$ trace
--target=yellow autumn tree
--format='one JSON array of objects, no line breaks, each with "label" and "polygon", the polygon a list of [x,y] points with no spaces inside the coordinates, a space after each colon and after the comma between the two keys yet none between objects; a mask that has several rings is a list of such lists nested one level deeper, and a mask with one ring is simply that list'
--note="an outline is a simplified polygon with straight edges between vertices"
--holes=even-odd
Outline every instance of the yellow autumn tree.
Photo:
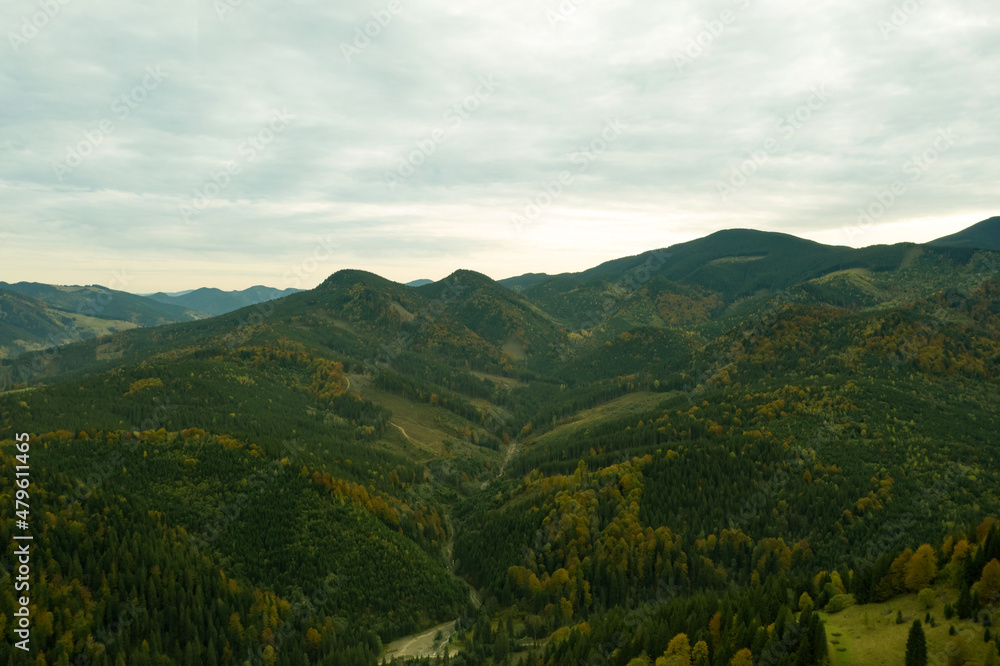
[{"label": "yellow autumn tree", "polygon": [[242,636],[244,632],[244,629],[241,623],[240,615],[238,612],[234,612],[230,615],[229,622],[229,626],[231,630]]},{"label": "yellow autumn tree", "polygon": [[902,594],[905,590],[905,580],[909,562],[913,555],[912,549],[908,548],[891,563],[887,577],[890,583],[892,593],[897,594]]},{"label": "yellow autumn tree", "polygon": [[950,563],[953,576],[956,580],[961,577],[964,563],[966,559],[970,554],[970,545],[966,539],[961,539],[955,544],[953,549]]},{"label": "yellow autumn tree", "polygon": [[981,524],[977,528],[977,541],[981,543],[985,540],[990,530],[998,521],[996,517],[989,516],[983,520]]},{"label": "yellow autumn tree", "polygon": [[657,659],[656,666],[691,666],[691,649],[688,637],[683,632],[675,636],[670,642],[663,656]]},{"label": "yellow autumn tree", "polygon": [[731,666],[753,666],[753,658],[751,650],[743,648],[734,655],[731,661]]},{"label": "yellow autumn tree", "polygon": [[721,641],[721,612],[717,611],[712,617],[709,622],[709,629],[716,645]]},{"label": "yellow autumn tree", "polygon": [[709,653],[707,643],[703,640],[698,642],[692,647],[691,655],[694,666],[703,666],[708,664]]},{"label": "yellow autumn tree", "polygon": [[987,606],[1000,600],[1000,562],[995,558],[984,566],[979,586],[980,601]]},{"label": "yellow autumn tree", "polygon": [[907,590],[918,591],[927,587],[932,583],[937,573],[937,559],[933,549],[930,545],[924,544],[919,547],[906,565],[905,583]]}]

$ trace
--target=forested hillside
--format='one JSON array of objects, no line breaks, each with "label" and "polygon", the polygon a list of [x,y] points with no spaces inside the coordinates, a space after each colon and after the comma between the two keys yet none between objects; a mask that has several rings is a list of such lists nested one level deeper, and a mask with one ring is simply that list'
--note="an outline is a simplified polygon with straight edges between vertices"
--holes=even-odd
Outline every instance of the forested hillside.
[{"label": "forested hillside", "polygon": [[[1000,600],[1000,254],[974,247],[903,244],[856,249],[737,229],[566,275],[531,274],[499,283],[473,270],[411,288],[362,271],[339,271],[316,288],[199,321],[112,332],[0,363],[1,534],[8,566],[0,604],[0,660],[21,664],[11,623],[19,606],[14,588],[15,468],[30,463],[32,660],[50,664],[498,664],[733,665],[904,663],[905,641],[894,620],[926,625],[929,649],[944,663],[996,664],[995,607]],[[7,295],[22,329],[46,328],[36,302]]]},{"label": "forested hillside", "polygon": [[[25,352],[57,347],[138,327],[153,327],[175,322],[191,321],[207,315],[174,305],[166,304],[128,293],[95,285],[85,287],[75,286],[57,286],[27,282],[11,284],[0,282],[0,360],[14,358]],[[117,274],[114,280],[123,281]]]},{"label": "forested hillside", "polygon": [[0,359],[13,358],[23,353],[66,344],[136,327],[135,322],[97,317],[80,312],[61,310],[50,307],[43,302],[16,292],[0,289]]}]

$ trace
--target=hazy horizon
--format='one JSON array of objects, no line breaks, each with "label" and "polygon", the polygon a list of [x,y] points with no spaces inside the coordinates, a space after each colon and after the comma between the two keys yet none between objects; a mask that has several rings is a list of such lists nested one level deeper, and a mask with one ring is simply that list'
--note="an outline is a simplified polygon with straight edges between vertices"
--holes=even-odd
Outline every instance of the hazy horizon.
[{"label": "hazy horizon", "polygon": [[[0,282],[37,282],[59,286],[79,286],[98,285],[141,296],[146,296],[157,293],[173,294],[193,291],[200,288],[215,288],[224,291],[240,291],[260,286],[278,289],[296,288],[305,290],[315,288],[331,275],[341,270],[363,270],[402,284],[424,279],[435,281],[445,278],[458,270],[475,270],[497,281],[530,273],[546,273],[551,275],[584,271],[604,262],[670,246],[665,246],[647,247],[635,252],[604,257],[591,263],[583,261],[562,270],[550,270],[545,266],[529,267],[522,272],[499,275],[491,275],[471,266],[459,265],[438,275],[433,268],[424,275],[393,277],[367,266],[353,265],[330,265],[328,270],[321,268],[324,264],[318,260],[312,269],[311,255],[305,254],[299,263],[288,265],[284,273],[275,276],[274,283],[248,281],[243,275],[228,275],[227,287],[216,284],[194,284],[165,288],[139,289],[123,289],[114,285],[139,283],[139,279],[132,269],[121,269],[114,271],[106,282],[84,281],[57,282],[50,279],[35,280],[6,275],[6,270],[0,271]],[[959,221],[943,226],[931,221],[920,227],[930,236],[923,238],[901,237],[897,239],[863,244],[836,243],[823,240],[824,233],[804,235],[798,237],[830,245],[844,245],[857,248],[902,242],[925,243],[964,229],[993,216],[988,214],[983,217],[967,223]],[[720,230],[713,231],[680,240],[670,245],[686,242],[707,236]],[[874,227],[863,228],[865,238],[869,238],[881,232]],[[316,239],[313,247],[322,253],[326,239]],[[892,225],[898,230],[906,225]],[[906,235],[900,230],[899,236]]]},{"label": "hazy horizon", "polygon": [[736,226],[783,232],[832,244],[859,245],[938,238],[995,214],[994,189],[1000,174],[1000,88],[992,68],[999,55],[1000,6],[986,0],[966,0],[941,6],[918,2],[704,0],[657,6],[622,1],[600,5],[576,0],[412,4],[406,0],[370,0],[356,5],[296,4],[295,9],[239,0],[133,3],[111,0],[84,11],[83,5],[15,0],[0,7],[7,53],[0,65],[0,247],[4,279],[100,284],[122,269],[133,276],[132,292],[175,291],[209,285],[229,290],[258,283],[277,287],[331,235],[330,257],[303,284],[312,285],[342,266],[360,267],[398,281],[445,275],[462,266],[501,278],[530,271],[565,272]]}]

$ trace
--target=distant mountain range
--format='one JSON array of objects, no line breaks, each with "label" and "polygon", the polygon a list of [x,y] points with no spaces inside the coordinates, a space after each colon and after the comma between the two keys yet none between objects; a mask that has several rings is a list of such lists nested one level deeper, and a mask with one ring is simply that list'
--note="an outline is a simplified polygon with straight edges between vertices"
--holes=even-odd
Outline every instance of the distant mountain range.
[{"label": "distant mountain range", "polygon": [[11,358],[27,351],[38,350],[140,327],[152,327],[207,318],[284,296],[299,290],[293,289],[282,290],[259,286],[240,291],[227,292],[216,289],[206,288],[172,294],[160,293],[143,296],[97,286],[59,286],[29,282],[10,283],[0,282],[0,358]]},{"label": "distant mountain range", "polygon": [[[190,289],[173,292],[155,292],[157,293],[164,294],[171,297],[176,297],[191,293],[195,289]],[[146,297],[152,296],[154,293],[143,293],[138,295]]]},{"label": "distant mountain range", "polygon": [[148,298],[160,303],[177,306],[214,316],[227,313],[247,306],[254,305],[286,296],[301,290],[293,288],[282,290],[264,286],[255,286],[239,291],[224,291],[213,288],[202,288],[187,292],[177,292],[172,294],[161,292],[149,294]]},{"label": "distant mountain range", "polygon": [[40,283],[22,282],[11,284],[0,282],[0,289],[20,294],[37,300],[54,309],[70,312],[77,312],[100,319],[126,321],[139,326],[147,327],[201,318],[200,313],[178,305],[164,305],[141,296],[96,285],[84,286],[58,286]]},{"label": "distant mountain range", "polygon": [[0,358],[16,356],[26,351],[42,349],[139,327],[149,327],[204,318],[204,314],[176,305],[163,304],[140,296],[95,285],[87,286],[56,286],[38,283],[22,282],[11,284],[0,282]]},{"label": "distant mountain range", "polygon": [[[668,248],[613,260],[581,272],[552,275],[533,272],[496,281],[468,270],[455,273],[469,285],[475,284],[476,299],[464,297],[450,308],[460,308],[461,319],[493,344],[504,347],[506,331],[520,330],[523,338],[507,351],[543,344],[543,339],[529,339],[540,333],[548,346],[557,338],[553,322],[574,329],[590,320],[581,313],[599,312],[607,298],[609,283],[630,272],[642,272],[643,266],[655,266],[655,279],[643,287],[668,319],[715,316],[700,309],[724,312],[723,304],[768,294],[828,275],[852,271],[890,271],[918,256],[922,250],[1000,250],[1000,217],[993,217],[954,234],[920,245],[909,243],[856,249],[844,246],[829,246],[785,234],[744,229],[726,230]],[[12,284],[0,282],[0,358],[139,327],[151,327],[223,315],[250,306],[288,296],[302,290],[256,286],[237,291],[204,288],[178,292],[137,295],[96,286],[61,286],[24,282]],[[406,292],[432,295],[444,289],[445,280],[418,279],[402,285],[362,271],[341,271],[327,281],[363,275],[362,282],[377,282],[380,294],[400,292],[395,301],[397,306],[407,301]],[[842,300],[848,292],[861,303],[886,297],[872,286],[853,284],[847,290],[814,284],[804,288]],[[628,298],[620,307],[630,313],[630,321],[662,326],[665,318]],[[843,274],[831,279],[836,283],[854,279]],[[685,303],[677,312],[663,304]],[[501,327],[487,335],[483,329],[490,326]]]}]

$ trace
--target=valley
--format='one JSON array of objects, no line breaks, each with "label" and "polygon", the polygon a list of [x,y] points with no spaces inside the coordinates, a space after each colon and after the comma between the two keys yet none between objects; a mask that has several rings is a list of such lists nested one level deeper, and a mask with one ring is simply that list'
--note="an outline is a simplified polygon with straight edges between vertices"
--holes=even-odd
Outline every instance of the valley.
[{"label": "valley", "polygon": [[[16,433],[31,434],[35,638],[46,663],[143,664],[540,664],[898,664],[925,589],[936,596],[926,637],[932,653],[944,654],[949,622],[967,638],[969,663],[990,663],[1000,591],[990,563],[1000,556],[1000,268],[996,251],[967,244],[831,247],[781,234],[734,230],[570,274],[522,276],[498,282],[466,269],[437,282],[406,286],[363,271],[339,270],[316,288],[269,300],[266,317],[257,306],[163,325],[137,325],[0,360],[0,484],[14,479]],[[0,536],[11,543],[14,495],[4,492]],[[0,615],[11,618],[16,600],[8,584],[0,601]],[[945,621],[944,604],[964,609]],[[979,228],[962,238],[994,237]]]}]

